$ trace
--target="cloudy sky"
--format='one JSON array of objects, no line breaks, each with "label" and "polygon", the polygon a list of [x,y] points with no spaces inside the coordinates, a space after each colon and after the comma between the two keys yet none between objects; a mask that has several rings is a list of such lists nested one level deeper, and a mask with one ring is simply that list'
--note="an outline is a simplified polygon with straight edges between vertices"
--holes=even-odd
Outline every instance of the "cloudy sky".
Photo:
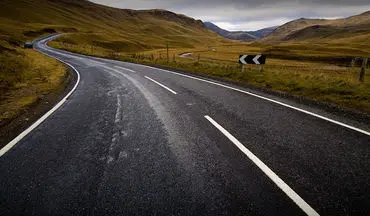
[{"label": "cloudy sky", "polygon": [[294,19],[303,17],[308,18],[325,18],[330,19],[350,16],[370,10],[370,0],[310,0],[306,1],[302,0],[283,0],[279,1],[273,0],[90,0],[94,2],[120,8],[141,9],[151,9],[155,8],[166,9],[177,13],[181,13],[191,17],[205,21],[210,21],[221,27],[231,31],[238,30],[256,30],[267,27],[283,24]]}]

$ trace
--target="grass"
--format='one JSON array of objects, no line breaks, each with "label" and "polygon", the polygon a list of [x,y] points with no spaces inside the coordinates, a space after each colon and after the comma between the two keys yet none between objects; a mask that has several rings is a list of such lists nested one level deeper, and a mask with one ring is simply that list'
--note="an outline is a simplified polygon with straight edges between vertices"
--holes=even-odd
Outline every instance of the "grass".
[{"label": "grass", "polygon": [[66,74],[66,68],[61,64],[55,60],[45,56],[33,50],[26,50],[16,49],[12,52],[0,55],[0,104],[0,126],[2,126],[24,112],[40,100],[46,95],[61,88]]}]

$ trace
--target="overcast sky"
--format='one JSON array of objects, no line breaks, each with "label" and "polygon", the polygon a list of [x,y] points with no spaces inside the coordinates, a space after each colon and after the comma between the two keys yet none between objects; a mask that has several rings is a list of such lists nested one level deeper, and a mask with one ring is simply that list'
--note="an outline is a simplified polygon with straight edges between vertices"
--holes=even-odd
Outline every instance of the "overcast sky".
[{"label": "overcast sky", "polygon": [[370,0],[313,0],[309,1],[297,0],[284,0],[280,1],[272,0],[90,0],[93,2],[119,8],[140,9],[154,9],[152,8],[164,9],[183,14],[204,21],[209,21],[214,23],[222,28],[232,31],[239,30],[256,30],[267,27],[283,24],[294,19],[303,17],[308,18],[325,18],[330,19],[350,16],[370,10]]}]

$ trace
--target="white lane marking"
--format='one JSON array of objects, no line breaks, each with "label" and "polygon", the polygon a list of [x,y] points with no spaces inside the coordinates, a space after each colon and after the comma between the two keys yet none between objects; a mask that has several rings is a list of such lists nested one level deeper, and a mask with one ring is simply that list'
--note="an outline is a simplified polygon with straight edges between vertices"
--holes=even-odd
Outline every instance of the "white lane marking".
[{"label": "white lane marking", "polygon": [[136,71],[126,68],[118,66],[113,66],[116,68],[128,71],[135,73],[136,73]]},{"label": "white lane marking", "polygon": [[145,76],[145,78],[146,78],[157,84],[162,87],[166,89],[172,93],[174,94],[178,94],[177,93],[168,87],[156,81],[149,77]]},{"label": "white lane marking", "polygon": [[71,95],[76,89],[80,81],[80,75],[78,71],[75,67],[68,63],[56,57],[51,56],[47,54],[42,51],[38,51],[50,57],[54,58],[70,67],[75,71],[77,75],[77,79],[76,83],[70,92],[60,101],[50,110],[46,113],[34,123],[24,131],[21,133],[16,137],[0,150],[0,157],[1,157],[13,147],[27,135],[33,130],[37,127],[46,119],[51,115],[59,108],[64,104],[68,97],[72,96]]},{"label": "white lane marking", "polygon": [[236,88],[222,84],[215,82],[199,78],[179,73],[166,70],[153,67],[150,66],[135,64],[140,66],[158,70],[174,74],[185,77],[204,82],[212,84],[219,86],[236,91],[256,97],[283,106],[290,108],[295,110],[327,121],[347,128],[364,134],[370,136],[370,132],[368,131],[363,130],[347,124],[334,120],[309,111],[286,104],[266,97],[262,96],[246,91]]},{"label": "white lane marking", "polygon": [[312,216],[319,216],[319,214],[307,203],[291,188],[277,175],[266,165],[256,156],[241,143],[232,135],[225,129],[209,116],[205,116],[206,119],[210,122],[220,131],[232,142],[245,154],[248,158],[264,172],[289,198],[291,198],[307,215]]}]

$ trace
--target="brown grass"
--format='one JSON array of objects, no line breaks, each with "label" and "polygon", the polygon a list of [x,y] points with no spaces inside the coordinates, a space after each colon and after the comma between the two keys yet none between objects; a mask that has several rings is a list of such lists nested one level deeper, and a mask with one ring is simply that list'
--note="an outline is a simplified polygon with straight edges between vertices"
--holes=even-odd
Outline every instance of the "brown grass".
[{"label": "brown grass", "polygon": [[0,55],[0,65],[6,63],[6,67],[1,69],[1,81],[2,79],[0,90],[1,94],[0,99],[0,125],[2,125],[25,111],[31,106],[43,98],[43,96],[59,88],[60,88],[66,74],[66,68],[61,64],[55,60],[45,56],[33,50],[22,50],[15,54]]}]

